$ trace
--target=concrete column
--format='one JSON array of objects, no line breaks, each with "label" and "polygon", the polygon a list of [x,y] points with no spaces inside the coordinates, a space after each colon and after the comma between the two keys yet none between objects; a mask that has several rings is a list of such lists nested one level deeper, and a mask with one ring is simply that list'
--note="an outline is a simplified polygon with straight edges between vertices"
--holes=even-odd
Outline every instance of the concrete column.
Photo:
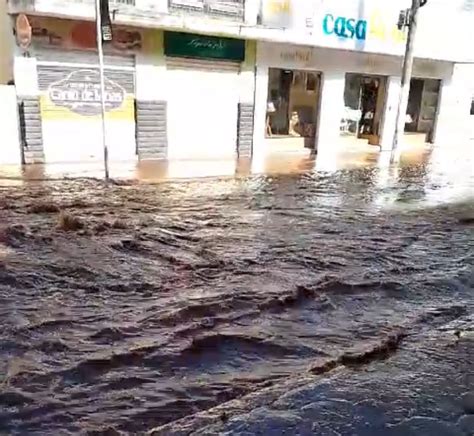
[{"label": "concrete column", "polygon": [[163,32],[156,30],[150,30],[145,33],[145,39],[144,50],[136,55],[136,99],[139,101],[147,101],[166,100],[166,66],[163,51]]},{"label": "concrete column", "polygon": [[255,76],[256,54],[256,41],[246,41],[246,58],[241,67],[239,78],[239,98],[238,109],[237,132],[237,155],[242,158],[251,158],[253,151],[254,117],[255,109]]},{"label": "concrete column", "polygon": [[337,150],[338,145],[340,138],[340,126],[344,108],[345,73],[342,70],[337,72],[324,72],[322,76],[321,87],[321,94],[318,127],[316,137],[318,154],[322,154],[328,152],[333,152]]},{"label": "concrete column", "polygon": [[266,151],[265,131],[266,115],[267,104],[268,84],[269,79],[267,66],[260,65],[256,67],[255,100],[254,126],[253,141],[253,158],[257,159],[264,156]]},{"label": "concrete column", "polygon": [[137,145],[138,156],[139,160],[154,159],[165,159],[168,154],[167,105],[167,73],[165,60],[163,52],[163,32],[158,30],[149,30],[145,32],[145,40],[144,49],[136,56],[136,111]]},{"label": "concrete column", "polygon": [[453,146],[465,143],[469,140],[471,129],[470,111],[474,78],[474,65],[470,64],[458,64],[454,66],[453,75],[442,83],[438,108],[438,115],[435,127],[435,134],[434,141],[436,145],[441,145]]},{"label": "concrete column", "polygon": [[34,57],[25,57],[18,49],[14,59],[14,76],[16,93],[18,97],[18,102],[21,103],[24,110],[20,112],[19,122],[22,135],[22,144],[25,163],[45,163],[43,139],[43,126],[41,112],[40,90],[39,87],[37,67],[37,59]]},{"label": "concrete column", "polygon": [[397,107],[401,84],[401,78],[392,76],[387,78],[387,90],[385,110],[383,118],[382,131],[380,143],[381,149],[383,151],[391,151],[393,144],[393,137],[395,130]]},{"label": "concrete column", "polygon": [[24,57],[19,54],[17,54],[14,59],[14,77],[16,90],[18,96],[36,97],[40,94],[38,82],[37,61],[35,57]]},{"label": "concrete column", "polygon": [[0,164],[21,164],[21,149],[19,141],[19,132],[18,119],[17,100],[14,87],[12,86],[0,85],[0,116],[2,128],[2,137],[0,151]]},{"label": "concrete column", "polygon": [[241,67],[241,70],[239,76],[239,102],[241,103],[254,104],[255,90],[255,76],[256,54],[256,41],[246,41],[246,57]]}]

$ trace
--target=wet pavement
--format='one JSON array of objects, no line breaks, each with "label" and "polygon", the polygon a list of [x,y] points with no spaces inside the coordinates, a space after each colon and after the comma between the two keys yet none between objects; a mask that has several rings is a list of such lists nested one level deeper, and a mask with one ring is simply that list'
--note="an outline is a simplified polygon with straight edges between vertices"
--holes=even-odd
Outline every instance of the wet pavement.
[{"label": "wet pavement", "polygon": [[120,180],[107,187],[97,180],[38,181],[26,178],[0,187],[0,434],[25,435],[203,434],[276,435],[472,435],[474,379],[474,171],[471,151],[453,157],[437,151],[402,157],[397,164],[384,163],[379,155],[360,159],[348,158],[343,166],[334,159],[298,165],[286,174],[253,174],[250,170],[232,177],[149,184]]}]

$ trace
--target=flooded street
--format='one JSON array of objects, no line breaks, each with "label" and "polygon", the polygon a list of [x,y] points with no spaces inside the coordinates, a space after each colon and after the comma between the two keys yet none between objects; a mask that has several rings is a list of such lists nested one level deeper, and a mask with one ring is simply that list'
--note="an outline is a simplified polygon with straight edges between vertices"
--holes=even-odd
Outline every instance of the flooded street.
[{"label": "flooded street", "polygon": [[238,177],[148,184],[120,181],[108,187],[95,180],[31,181],[1,186],[0,215],[0,434],[16,435],[219,434],[262,435],[474,435],[474,355],[474,177],[472,153],[448,164],[440,157],[429,155],[392,165],[354,165],[339,169],[305,167],[290,174],[245,174]]}]

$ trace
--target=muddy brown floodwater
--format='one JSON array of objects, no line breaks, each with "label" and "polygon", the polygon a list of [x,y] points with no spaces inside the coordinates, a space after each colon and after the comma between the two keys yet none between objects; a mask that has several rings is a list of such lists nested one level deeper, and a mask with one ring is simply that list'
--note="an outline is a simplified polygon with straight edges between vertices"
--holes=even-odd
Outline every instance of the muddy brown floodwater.
[{"label": "muddy brown floodwater", "polygon": [[474,391],[473,200],[474,176],[468,173],[461,182],[431,168],[427,162],[393,168],[364,168],[328,173],[307,171],[300,174],[143,185],[123,183],[107,187],[94,180],[41,182],[0,188],[0,434],[23,435],[207,434],[394,435],[471,435],[474,409],[468,395]]}]

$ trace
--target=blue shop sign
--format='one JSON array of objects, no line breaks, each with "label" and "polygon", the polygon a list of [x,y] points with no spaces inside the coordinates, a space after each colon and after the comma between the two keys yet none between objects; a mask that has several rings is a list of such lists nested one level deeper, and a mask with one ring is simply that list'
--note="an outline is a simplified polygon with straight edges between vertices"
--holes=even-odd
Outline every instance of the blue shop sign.
[{"label": "blue shop sign", "polygon": [[358,20],[341,16],[336,17],[332,14],[327,14],[323,20],[323,30],[326,35],[330,35],[334,34],[341,38],[362,40],[366,40],[367,34],[367,20]]}]

